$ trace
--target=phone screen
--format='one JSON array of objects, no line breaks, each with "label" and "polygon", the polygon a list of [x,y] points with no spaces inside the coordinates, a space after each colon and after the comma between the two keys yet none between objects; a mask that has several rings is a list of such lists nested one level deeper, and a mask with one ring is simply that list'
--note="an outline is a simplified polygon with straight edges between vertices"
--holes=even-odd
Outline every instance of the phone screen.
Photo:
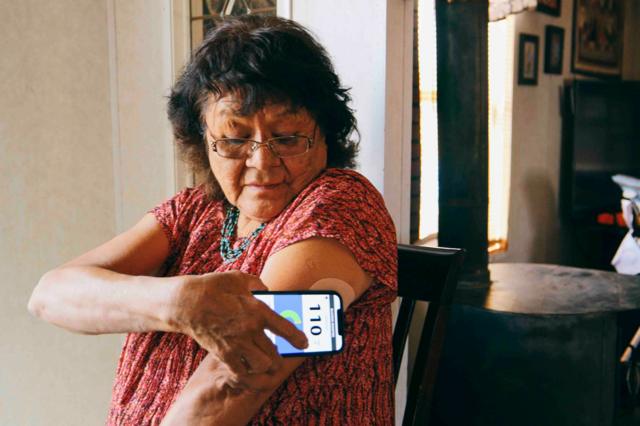
[{"label": "phone screen", "polygon": [[309,345],[306,349],[300,351],[283,338],[265,330],[266,335],[274,342],[280,355],[285,356],[315,355],[326,353],[335,353],[341,351],[343,346],[342,323],[342,302],[338,293],[331,291],[308,291],[304,292],[254,292],[255,297],[262,301],[279,314],[293,323],[298,329],[303,331],[307,337]]}]

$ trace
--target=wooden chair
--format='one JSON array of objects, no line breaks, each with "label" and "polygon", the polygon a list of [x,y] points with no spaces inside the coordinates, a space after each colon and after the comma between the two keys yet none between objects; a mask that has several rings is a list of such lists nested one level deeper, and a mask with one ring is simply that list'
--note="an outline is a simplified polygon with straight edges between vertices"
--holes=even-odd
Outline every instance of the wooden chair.
[{"label": "wooden chair", "polygon": [[417,350],[415,362],[409,381],[406,405],[402,425],[427,425],[429,421],[433,394],[448,315],[457,283],[458,275],[464,255],[463,249],[412,246],[399,244],[398,249],[398,294],[402,300],[393,335],[393,362],[396,384],[415,306],[417,301],[429,302],[428,308]]}]

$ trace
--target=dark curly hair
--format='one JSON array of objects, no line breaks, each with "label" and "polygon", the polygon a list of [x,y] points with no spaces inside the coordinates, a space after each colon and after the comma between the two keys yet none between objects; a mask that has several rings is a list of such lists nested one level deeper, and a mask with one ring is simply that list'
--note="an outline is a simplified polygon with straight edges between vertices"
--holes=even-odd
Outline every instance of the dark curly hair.
[{"label": "dark curly hair", "polygon": [[327,147],[327,163],[329,167],[351,168],[355,166],[355,159],[358,149],[358,133],[353,111],[348,105],[351,100],[349,89],[342,86],[326,51],[305,28],[295,22],[280,18],[249,15],[227,19],[209,33],[192,57],[172,89],[168,104],[168,115],[178,147],[184,159],[194,172],[204,179],[208,195],[214,199],[224,199],[223,194],[209,166],[206,140],[204,136],[204,110],[207,100],[213,95],[216,99],[232,93],[240,103],[238,113],[249,116],[260,110],[268,103],[285,103],[294,111],[303,107],[314,119],[325,138]]}]

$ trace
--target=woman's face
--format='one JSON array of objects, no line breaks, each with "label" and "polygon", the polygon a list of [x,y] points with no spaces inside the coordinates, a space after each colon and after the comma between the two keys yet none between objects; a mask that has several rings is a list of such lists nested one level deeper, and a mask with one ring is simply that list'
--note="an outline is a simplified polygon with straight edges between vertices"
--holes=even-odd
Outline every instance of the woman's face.
[{"label": "woman's face", "polygon": [[265,222],[277,216],[293,198],[327,167],[327,151],[325,141],[313,119],[305,109],[292,112],[287,105],[269,104],[253,115],[243,116],[237,113],[238,105],[230,95],[219,99],[208,102],[205,114],[208,141],[221,138],[246,138],[264,142],[273,137],[292,135],[308,136],[314,140],[312,147],[305,154],[287,158],[279,158],[265,145],[261,145],[246,158],[240,159],[223,158],[211,149],[209,144],[209,159],[212,171],[228,201],[239,209],[241,215],[250,220]]}]

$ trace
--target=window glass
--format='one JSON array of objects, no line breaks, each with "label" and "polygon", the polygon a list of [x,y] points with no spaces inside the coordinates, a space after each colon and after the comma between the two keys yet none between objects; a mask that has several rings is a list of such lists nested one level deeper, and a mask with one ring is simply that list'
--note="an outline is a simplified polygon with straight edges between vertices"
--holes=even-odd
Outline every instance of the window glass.
[{"label": "window glass", "polygon": [[252,14],[275,16],[276,12],[277,0],[191,0],[191,31],[192,49],[201,43],[206,33],[212,29],[227,16],[236,16]]}]

